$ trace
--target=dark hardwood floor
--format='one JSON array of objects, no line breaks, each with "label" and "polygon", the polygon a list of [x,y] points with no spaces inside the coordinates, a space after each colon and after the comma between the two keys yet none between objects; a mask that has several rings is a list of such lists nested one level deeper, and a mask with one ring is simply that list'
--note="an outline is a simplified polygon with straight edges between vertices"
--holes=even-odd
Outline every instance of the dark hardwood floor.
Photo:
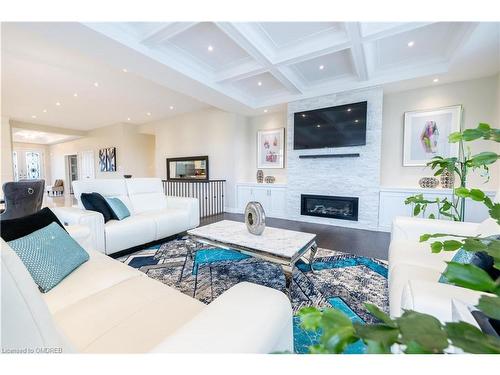
[{"label": "dark hardwood floor", "polygon": [[[388,259],[388,250],[390,239],[390,233],[340,227],[327,225],[307,223],[282,219],[270,218],[266,218],[266,226],[313,233],[317,234],[317,243],[319,247],[335,250],[358,255],[386,260]],[[201,225],[205,225],[222,220],[244,221],[244,214],[223,213],[225,214],[215,215],[201,220]]]}]

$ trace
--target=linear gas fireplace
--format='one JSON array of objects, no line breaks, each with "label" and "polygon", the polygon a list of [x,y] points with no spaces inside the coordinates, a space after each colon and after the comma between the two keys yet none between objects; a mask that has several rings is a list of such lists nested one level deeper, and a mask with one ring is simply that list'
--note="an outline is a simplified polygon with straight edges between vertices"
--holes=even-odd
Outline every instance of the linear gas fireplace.
[{"label": "linear gas fireplace", "polygon": [[315,216],[322,217],[356,221],[358,220],[358,207],[359,199],[356,197],[342,197],[334,196],[312,195],[301,195],[301,215]]}]

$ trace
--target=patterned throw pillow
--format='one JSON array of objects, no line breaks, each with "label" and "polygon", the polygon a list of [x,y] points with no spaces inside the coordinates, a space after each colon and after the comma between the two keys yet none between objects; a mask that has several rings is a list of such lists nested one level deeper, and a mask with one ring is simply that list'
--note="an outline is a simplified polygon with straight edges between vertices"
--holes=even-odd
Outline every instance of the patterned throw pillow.
[{"label": "patterned throw pillow", "polygon": [[20,258],[26,267],[41,291],[44,293],[48,292],[74,270],[89,259],[88,253],[62,228],[54,222],[49,225],[30,234],[20,238],[8,242],[9,246],[13,249]]},{"label": "patterned throw pillow", "polygon": [[[454,262],[462,264],[469,264],[471,263],[473,258],[474,258],[474,253],[472,252],[467,251],[463,249],[461,249],[456,252],[451,261],[452,262]],[[444,272],[446,272],[447,268],[446,269],[441,276],[439,280],[440,283],[450,284],[449,283],[448,279],[444,276]]]},{"label": "patterned throw pillow", "polygon": [[120,220],[130,216],[130,212],[129,211],[123,202],[118,198],[105,198],[106,201],[117,218]]}]

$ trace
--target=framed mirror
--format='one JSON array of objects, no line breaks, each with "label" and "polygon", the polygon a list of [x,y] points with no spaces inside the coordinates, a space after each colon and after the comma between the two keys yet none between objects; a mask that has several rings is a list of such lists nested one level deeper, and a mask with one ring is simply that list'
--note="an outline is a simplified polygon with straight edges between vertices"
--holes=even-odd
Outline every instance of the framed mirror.
[{"label": "framed mirror", "polygon": [[167,180],[172,180],[185,181],[189,180],[194,181],[209,181],[209,167],[208,156],[194,156],[196,157],[167,158]]}]

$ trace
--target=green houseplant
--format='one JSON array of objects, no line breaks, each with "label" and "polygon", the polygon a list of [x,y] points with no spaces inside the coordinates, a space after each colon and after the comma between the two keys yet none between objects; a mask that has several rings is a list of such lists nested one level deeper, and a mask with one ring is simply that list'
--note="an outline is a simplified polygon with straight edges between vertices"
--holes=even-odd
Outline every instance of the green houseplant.
[{"label": "green houseplant", "polygon": [[[321,332],[319,343],[309,348],[311,353],[343,353],[348,345],[361,340],[365,343],[367,353],[390,353],[394,344],[399,344],[403,353],[444,353],[450,344],[469,353],[491,353],[500,354],[500,339],[484,333],[474,326],[464,322],[442,323],[433,316],[409,310],[405,311],[400,318],[392,318],[373,304],[365,304],[366,309],[380,321],[380,323],[367,325],[352,322],[343,312],[332,308],[320,310],[313,307],[307,307],[300,310],[301,325],[303,329]],[[448,266],[443,274],[450,283],[458,286],[488,293],[480,298],[477,308],[489,317],[500,320],[500,278],[494,280],[482,269],[474,265],[448,262]],[[487,168],[500,157],[496,153],[488,152],[466,157],[462,160],[436,159],[433,169],[439,167],[438,172],[444,168],[450,168],[461,177],[461,186],[453,190],[456,197],[463,200],[469,199],[483,203],[488,209],[490,215],[500,226],[500,204],[494,202],[479,189],[466,189],[466,168]],[[495,268],[500,270],[500,240],[490,238],[454,236],[449,234],[435,233],[437,234],[422,234],[420,242],[433,240],[429,249],[434,253],[463,249],[470,252],[484,252],[493,258]],[[461,142],[482,139],[500,142],[500,130],[492,129],[488,124],[480,124],[477,128],[451,134],[449,138],[449,142]],[[457,237],[440,241],[442,237]],[[463,212],[458,211],[460,215],[463,220]]]}]

